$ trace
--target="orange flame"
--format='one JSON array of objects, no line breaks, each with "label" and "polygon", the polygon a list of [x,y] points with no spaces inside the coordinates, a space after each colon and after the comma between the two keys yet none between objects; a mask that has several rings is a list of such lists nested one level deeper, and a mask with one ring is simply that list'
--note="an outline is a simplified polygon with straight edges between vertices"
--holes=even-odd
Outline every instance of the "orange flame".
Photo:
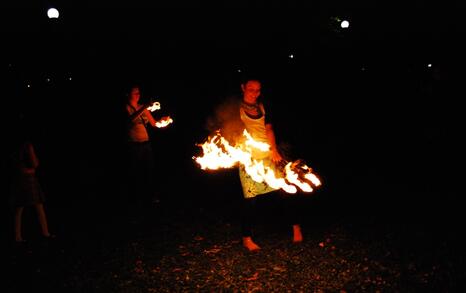
[{"label": "orange flame", "polygon": [[164,119],[156,122],[155,125],[156,127],[161,128],[165,127],[172,123],[173,123],[173,119],[169,117],[168,117]]},{"label": "orange flame", "polygon": [[298,187],[305,192],[313,192],[312,184],[315,188],[321,185],[319,178],[313,173],[311,168],[304,164],[300,160],[293,162],[286,162],[286,166],[283,169],[283,175],[276,172],[272,166],[268,166],[263,160],[252,159],[252,150],[257,149],[263,151],[267,151],[271,148],[267,143],[255,141],[245,129],[242,133],[246,139],[243,143],[239,143],[233,147],[229,143],[224,137],[222,137],[219,131],[211,138],[209,137],[205,143],[199,145],[203,151],[203,155],[198,157],[193,157],[203,170],[207,169],[216,170],[222,168],[230,168],[240,164],[244,165],[246,171],[251,177],[255,181],[260,183],[265,181],[271,187],[277,189],[282,189],[289,193],[296,193]]},{"label": "orange flame", "polygon": [[161,106],[159,102],[153,102],[152,105],[151,104],[148,108],[147,106],[147,110],[148,110],[152,112],[156,110],[160,110],[161,108]]}]

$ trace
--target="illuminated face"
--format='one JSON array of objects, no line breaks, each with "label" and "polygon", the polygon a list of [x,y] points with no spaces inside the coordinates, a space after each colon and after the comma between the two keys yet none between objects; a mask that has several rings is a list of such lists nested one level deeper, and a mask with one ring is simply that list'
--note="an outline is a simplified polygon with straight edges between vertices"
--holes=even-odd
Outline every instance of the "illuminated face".
[{"label": "illuminated face", "polygon": [[130,100],[138,102],[137,101],[139,100],[140,96],[140,91],[138,87],[135,87],[131,89],[130,96]]},{"label": "illuminated face", "polygon": [[251,80],[241,85],[241,86],[243,93],[243,97],[245,102],[254,103],[256,102],[261,93],[261,85],[259,81]]}]

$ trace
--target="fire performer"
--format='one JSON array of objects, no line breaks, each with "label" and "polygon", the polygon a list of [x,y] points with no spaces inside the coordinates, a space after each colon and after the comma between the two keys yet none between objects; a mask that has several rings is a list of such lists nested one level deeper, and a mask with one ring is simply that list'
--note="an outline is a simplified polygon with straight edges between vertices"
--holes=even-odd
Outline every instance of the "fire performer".
[{"label": "fire performer", "polygon": [[[128,117],[127,131],[128,171],[128,179],[131,185],[135,186],[135,189],[129,192],[140,193],[143,198],[151,197],[155,196],[152,191],[153,181],[155,174],[155,168],[154,155],[150,138],[146,124],[154,128],[158,128],[166,126],[172,121],[170,117],[166,116],[157,121],[152,115],[150,109],[156,110],[158,109],[154,103],[140,104],[140,89],[138,85],[133,85],[127,97],[126,110]],[[159,200],[157,197],[151,200]]]},{"label": "fire performer", "polygon": [[[261,81],[254,79],[247,79],[241,84],[242,98],[239,111],[241,120],[244,124],[245,128],[255,141],[267,143],[270,147],[268,150],[255,149],[252,153],[254,159],[263,161],[266,164],[273,167],[284,160],[277,147],[274,130],[272,125],[270,111],[266,111],[264,103],[260,101],[261,91]],[[247,173],[244,165],[240,165],[239,170],[239,174],[244,198],[242,210],[242,228],[243,244],[250,252],[261,249],[252,239],[252,226],[255,216],[255,208],[257,196],[278,190],[270,186],[265,182],[260,183],[256,181]],[[301,242],[303,238],[298,218],[291,219],[293,230],[293,243]],[[289,201],[296,201],[296,195],[285,199]],[[292,215],[299,216],[299,212],[293,211]]]}]

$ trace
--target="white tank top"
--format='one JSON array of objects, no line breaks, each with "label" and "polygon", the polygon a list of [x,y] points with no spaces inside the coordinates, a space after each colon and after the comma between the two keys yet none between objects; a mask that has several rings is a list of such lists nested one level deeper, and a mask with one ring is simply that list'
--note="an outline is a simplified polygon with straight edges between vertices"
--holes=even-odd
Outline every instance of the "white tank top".
[{"label": "white tank top", "polygon": [[[240,107],[240,117],[244,124],[246,129],[253,139],[259,142],[263,142],[268,143],[268,139],[266,134],[265,121],[265,116],[266,114],[264,109],[263,104],[258,104],[263,114],[260,118],[254,119],[248,116],[242,107]],[[270,151],[261,151],[253,148],[252,156],[256,159],[264,159],[270,155]]]}]

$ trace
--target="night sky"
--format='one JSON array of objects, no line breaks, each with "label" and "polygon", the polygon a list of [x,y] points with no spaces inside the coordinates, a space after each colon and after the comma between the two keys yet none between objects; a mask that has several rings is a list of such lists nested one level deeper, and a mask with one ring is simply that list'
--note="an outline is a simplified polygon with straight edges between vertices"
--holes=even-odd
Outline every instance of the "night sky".
[{"label": "night sky", "polygon": [[[294,158],[304,158],[331,180],[347,174],[376,171],[388,178],[395,173],[416,186],[431,184],[440,189],[447,179],[452,190],[457,186],[455,170],[459,153],[461,83],[461,56],[460,35],[464,34],[458,3],[444,1],[440,3],[373,1],[323,1],[304,4],[300,1],[238,1],[205,3],[168,1],[147,3],[140,1],[103,3],[90,1],[68,1],[58,8],[61,14],[58,20],[46,19],[47,2],[16,1],[3,10],[1,27],[3,48],[1,68],[4,81],[4,133],[14,132],[14,125],[8,124],[21,111],[27,113],[34,123],[45,166],[60,178],[62,166],[78,162],[79,167],[71,168],[78,178],[90,176],[89,172],[104,172],[119,155],[118,142],[120,132],[117,113],[127,85],[133,82],[141,83],[143,99],[159,99],[163,109],[157,115],[171,114],[175,121],[172,127],[152,133],[158,149],[160,164],[188,178],[194,168],[191,157],[199,150],[195,144],[203,141],[208,134],[205,122],[225,97],[239,93],[239,80],[243,73],[256,73],[264,79],[264,96],[275,109],[274,121],[278,139],[290,147]],[[350,27],[344,31],[337,20],[350,20]]]}]

